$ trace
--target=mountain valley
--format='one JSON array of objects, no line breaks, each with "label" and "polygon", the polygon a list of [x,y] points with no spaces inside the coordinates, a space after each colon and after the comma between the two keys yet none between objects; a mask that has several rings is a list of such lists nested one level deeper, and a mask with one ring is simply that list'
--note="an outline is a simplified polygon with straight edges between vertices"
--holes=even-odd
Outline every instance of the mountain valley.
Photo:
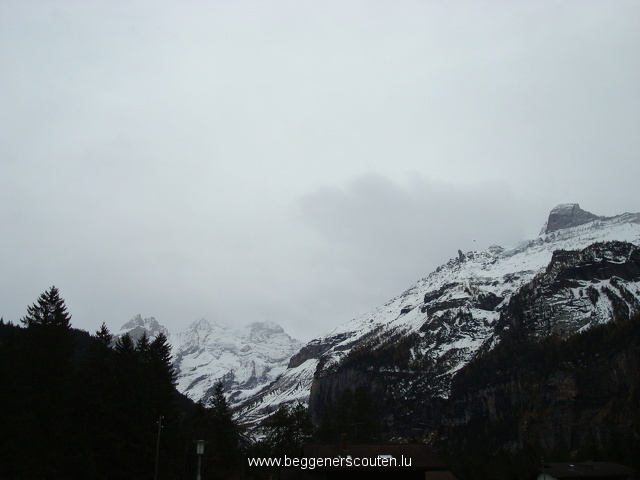
[{"label": "mountain valley", "polygon": [[[584,408],[585,385],[600,385],[609,396],[633,397],[629,381],[597,382],[594,371],[608,378],[633,378],[633,367],[638,361],[637,329],[614,355],[615,346],[601,346],[609,351],[607,364],[600,361],[598,355],[572,370],[554,364],[540,371],[537,366],[510,365],[509,356],[517,359],[522,352],[551,351],[559,359],[564,345],[607,328],[637,318],[640,308],[640,213],[603,217],[584,211],[576,203],[554,207],[539,236],[508,248],[495,245],[483,251],[460,252],[453,258],[385,304],[330,331],[304,345],[290,338],[279,326],[268,321],[234,329],[200,319],[174,338],[174,364],[178,377],[178,389],[194,400],[207,400],[215,382],[222,381],[239,422],[253,431],[281,405],[305,405],[316,423],[322,422],[323,412],[337,402],[346,390],[364,389],[372,400],[385,438],[408,437],[431,442],[448,438],[454,443],[464,430],[496,427],[511,433],[495,436],[496,448],[521,449],[535,441],[552,449],[563,443],[573,448],[590,437],[588,428],[577,427],[576,419],[595,418],[609,403],[603,400]],[[555,421],[555,429],[524,427],[533,423],[548,425],[540,417],[543,396],[550,410],[569,400],[579,410]],[[537,374],[549,392],[534,393],[531,381]],[[494,374],[475,374],[483,363],[491,363]],[[616,429],[599,426],[603,438]],[[577,361],[566,352],[565,363]]]}]

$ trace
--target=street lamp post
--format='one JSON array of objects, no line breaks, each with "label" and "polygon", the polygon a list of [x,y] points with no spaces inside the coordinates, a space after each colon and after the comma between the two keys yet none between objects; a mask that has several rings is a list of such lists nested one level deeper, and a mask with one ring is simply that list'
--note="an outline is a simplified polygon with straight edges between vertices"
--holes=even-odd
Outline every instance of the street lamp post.
[{"label": "street lamp post", "polygon": [[162,424],[163,416],[161,415],[159,416],[158,425],[158,432],[157,437],[156,452],[154,480],[157,480],[158,476],[158,465],[159,457],[160,439]]},{"label": "street lamp post", "polygon": [[208,443],[207,441],[203,440],[197,440],[196,442],[195,440],[196,446],[196,452],[198,456],[197,473],[197,480],[201,480],[201,462],[202,456],[204,453],[204,448],[206,443]]}]

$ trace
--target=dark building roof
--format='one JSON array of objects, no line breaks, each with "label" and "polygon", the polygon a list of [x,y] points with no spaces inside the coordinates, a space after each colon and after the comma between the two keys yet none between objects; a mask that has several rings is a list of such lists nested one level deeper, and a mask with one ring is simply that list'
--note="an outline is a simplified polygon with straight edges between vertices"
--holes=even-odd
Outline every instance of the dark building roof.
[{"label": "dark building roof", "polygon": [[298,469],[294,468],[279,468],[279,480],[327,480],[327,476],[326,472],[321,472],[312,470],[308,470],[302,471]]},{"label": "dark building roof", "polygon": [[327,473],[312,470],[308,470],[302,471],[298,469],[294,468],[280,468],[279,471],[279,480],[327,480]]},{"label": "dark building roof", "polygon": [[[566,479],[577,480],[581,479],[596,480],[616,480],[625,479],[631,477],[634,471],[629,467],[613,462],[597,462],[589,461],[587,462],[581,462],[545,463],[544,473],[559,480]],[[538,477],[541,478],[542,474]]]},{"label": "dark building roof", "polygon": [[456,480],[456,478],[450,471],[446,470],[442,470],[438,471],[431,471],[425,472],[425,480]]}]

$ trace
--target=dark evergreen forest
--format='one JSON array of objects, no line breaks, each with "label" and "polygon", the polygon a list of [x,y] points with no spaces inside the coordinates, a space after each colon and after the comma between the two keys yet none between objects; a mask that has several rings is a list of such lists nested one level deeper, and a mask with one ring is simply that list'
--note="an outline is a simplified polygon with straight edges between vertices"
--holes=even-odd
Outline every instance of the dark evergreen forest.
[{"label": "dark evergreen forest", "polygon": [[[539,471],[540,458],[553,462],[586,461],[615,461],[640,472],[640,314],[596,326],[566,338],[555,335],[541,339],[523,335],[522,331],[512,329],[504,332],[498,346],[473,360],[454,377],[451,394],[448,400],[449,416],[466,409],[471,413],[467,423],[445,427],[440,452],[458,478],[533,478]],[[482,398],[494,398],[493,412],[489,412]]]},{"label": "dark evergreen forest", "polygon": [[240,463],[238,431],[228,428],[232,415],[226,405],[196,406],[176,391],[169,344],[162,334],[152,340],[144,336],[135,342],[127,335],[115,342],[105,325],[93,335],[71,328],[71,317],[56,287],[52,287],[38,298],[18,325],[0,322],[0,478],[7,479],[144,479],[195,478],[196,459],[194,441],[202,438],[213,443],[224,443],[230,454],[221,459],[208,457],[203,468],[211,468],[207,478],[233,478],[230,463]]},{"label": "dark evergreen forest", "polygon": [[17,325],[0,320],[0,478],[40,480],[67,479],[194,479],[197,473],[196,440],[205,440],[205,451],[201,459],[202,478],[210,479],[269,478],[274,469],[247,468],[247,456],[295,455],[301,443],[310,439],[314,429],[306,410],[300,406],[280,408],[264,426],[265,440],[255,443],[250,442],[234,419],[220,382],[209,404],[194,403],[176,391],[169,342],[162,334],[151,340],[145,336],[134,342],[128,334],[115,341],[105,325],[92,335],[72,328],[71,317],[57,287],[52,287],[37,299]]}]

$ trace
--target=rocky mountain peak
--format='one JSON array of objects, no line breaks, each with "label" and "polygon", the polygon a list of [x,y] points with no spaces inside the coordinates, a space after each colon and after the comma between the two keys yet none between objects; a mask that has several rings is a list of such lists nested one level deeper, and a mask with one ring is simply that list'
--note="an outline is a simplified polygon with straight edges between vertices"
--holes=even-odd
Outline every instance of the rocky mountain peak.
[{"label": "rocky mountain peak", "polygon": [[562,229],[573,227],[587,223],[597,219],[602,218],[580,208],[579,204],[575,203],[559,204],[552,209],[549,215],[544,233],[548,233]]},{"label": "rocky mountain peak", "polygon": [[252,332],[261,333],[269,335],[284,333],[284,329],[276,323],[272,321],[267,320],[267,321],[249,323],[246,328]]},{"label": "rocky mountain peak", "polygon": [[186,330],[197,331],[202,331],[207,332],[213,330],[214,325],[206,319],[202,317],[202,319],[197,320],[192,323],[188,326]]},{"label": "rocky mountain peak", "polygon": [[137,314],[130,320],[124,324],[116,335],[116,337],[121,337],[128,333],[134,341],[137,341],[145,332],[151,340],[161,333],[163,333],[168,339],[170,336],[168,330],[163,326],[153,317],[142,318],[141,314]]}]

